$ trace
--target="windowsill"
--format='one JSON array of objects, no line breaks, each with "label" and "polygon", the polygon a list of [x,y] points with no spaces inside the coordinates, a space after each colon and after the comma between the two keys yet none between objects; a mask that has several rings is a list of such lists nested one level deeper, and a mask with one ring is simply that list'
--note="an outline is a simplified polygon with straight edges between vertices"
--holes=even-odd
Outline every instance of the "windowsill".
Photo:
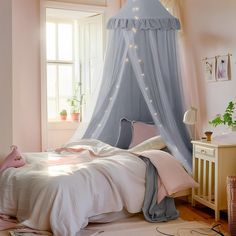
[{"label": "windowsill", "polygon": [[80,123],[80,122],[67,119],[67,120],[63,121],[65,120],[49,120],[48,123],[48,129],[51,130],[76,130]]},{"label": "windowsill", "polygon": [[77,123],[77,124],[80,122],[76,121],[70,119],[64,120],[58,119],[54,119],[52,120],[48,120],[48,123]]}]

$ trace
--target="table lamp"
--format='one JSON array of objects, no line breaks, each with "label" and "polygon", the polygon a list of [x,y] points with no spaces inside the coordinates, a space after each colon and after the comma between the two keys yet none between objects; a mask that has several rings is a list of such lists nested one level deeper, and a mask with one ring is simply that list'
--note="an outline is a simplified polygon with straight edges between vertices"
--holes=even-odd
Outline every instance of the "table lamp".
[{"label": "table lamp", "polygon": [[196,140],[196,131],[197,115],[197,109],[193,107],[192,107],[184,113],[183,122],[188,125],[193,125],[194,127],[194,140]]}]

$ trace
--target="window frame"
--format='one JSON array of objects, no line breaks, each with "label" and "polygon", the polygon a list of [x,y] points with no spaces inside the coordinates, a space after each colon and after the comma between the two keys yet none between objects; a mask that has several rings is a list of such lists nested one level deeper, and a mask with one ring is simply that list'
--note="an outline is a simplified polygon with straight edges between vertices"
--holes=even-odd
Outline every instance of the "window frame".
[{"label": "window frame", "polygon": [[[44,0],[40,0],[40,18],[41,40],[41,45],[40,49],[41,55],[41,61],[40,59],[41,65],[41,138],[42,150],[47,150],[48,144],[48,130],[50,125],[48,121],[47,108],[47,78],[46,47],[46,9],[49,8],[67,10],[90,12],[98,13],[103,15],[103,25],[105,25],[105,18],[106,6],[100,6],[80,4],[71,3],[59,2]],[[105,30],[103,29],[103,56],[104,56],[105,43],[106,37]],[[63,124],[65,130],[66,129],[65,124]]]},{"label": "window frame", "polygon": [[[46,54],[46,71],[48,65],[56,65],[56,75],[57,73],[56,80],[56,110],[59,115],[60,110],[59,107],[60,102],[59,91],[59,66],[62,65],[70,65],[72,68],[72,83],[73,85],[76,81],[76,73],[75,69],[76,65],[76,60],[75,53],[76,49],[75,42],[75,36],[77,28],[77,23],[73,20],[64,19],[60,18],[49,17],[46,19],[46,23],[52,23],[56,24],[56,36],[55,40],[56,50],[56,59],[54,60],[48,60],[47,57],[47,51]],[[72,60],[60,60],[58,55],[59,51],[58,44],[58,25],[61,24],[67,24],[72,25]],[[53,122],[59,120],[57,118],[51,119],[47,116],[48,118],[48,122]],[[47,95],[47,102],[49,98]],[[73,86],[72,84],[72,89],[74,89]]]}]

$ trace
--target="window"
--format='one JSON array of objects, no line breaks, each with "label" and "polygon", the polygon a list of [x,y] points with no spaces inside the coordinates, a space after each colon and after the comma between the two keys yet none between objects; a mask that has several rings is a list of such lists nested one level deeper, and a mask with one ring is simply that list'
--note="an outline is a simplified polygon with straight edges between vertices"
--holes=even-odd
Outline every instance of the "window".
[{"label": "window", "polygon": [[[86,107],[95,89],[99,79],[98,75],[102,66],[103,56],[103,41],[102,32],[103,24],[102,15],[93,13],[68,10],[52,9],[48,8],[46,12],[46,51],[47,100],[47,107],[48,121],[58,120],[60,111],[66,110],[69,115],[71,108],[68,100],[75,96],[76,96],[82,115],[86,112]],[[84,119],[81,115],[79,119]]]}]

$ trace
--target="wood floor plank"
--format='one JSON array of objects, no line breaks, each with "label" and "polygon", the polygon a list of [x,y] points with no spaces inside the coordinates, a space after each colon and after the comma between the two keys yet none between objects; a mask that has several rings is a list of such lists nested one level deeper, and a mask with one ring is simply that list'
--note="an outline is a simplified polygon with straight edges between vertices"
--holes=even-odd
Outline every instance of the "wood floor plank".
[{"label": "wood floor plank", "polygon": [[218,223],[220,223],[222,231],[227,232],[228,232],[228,224],[227,213],[225,212],[221,212],[220,220],[216,222],[215,219],[214,211],[211,209],[202,205],[198,204],[194,207],[192,207],[190,203],[185,199],[177,198],[179,199],[175,199],[176,206],[180,213],[180,217],[184,220],[191,221],[201,221],[211,225]]}]

